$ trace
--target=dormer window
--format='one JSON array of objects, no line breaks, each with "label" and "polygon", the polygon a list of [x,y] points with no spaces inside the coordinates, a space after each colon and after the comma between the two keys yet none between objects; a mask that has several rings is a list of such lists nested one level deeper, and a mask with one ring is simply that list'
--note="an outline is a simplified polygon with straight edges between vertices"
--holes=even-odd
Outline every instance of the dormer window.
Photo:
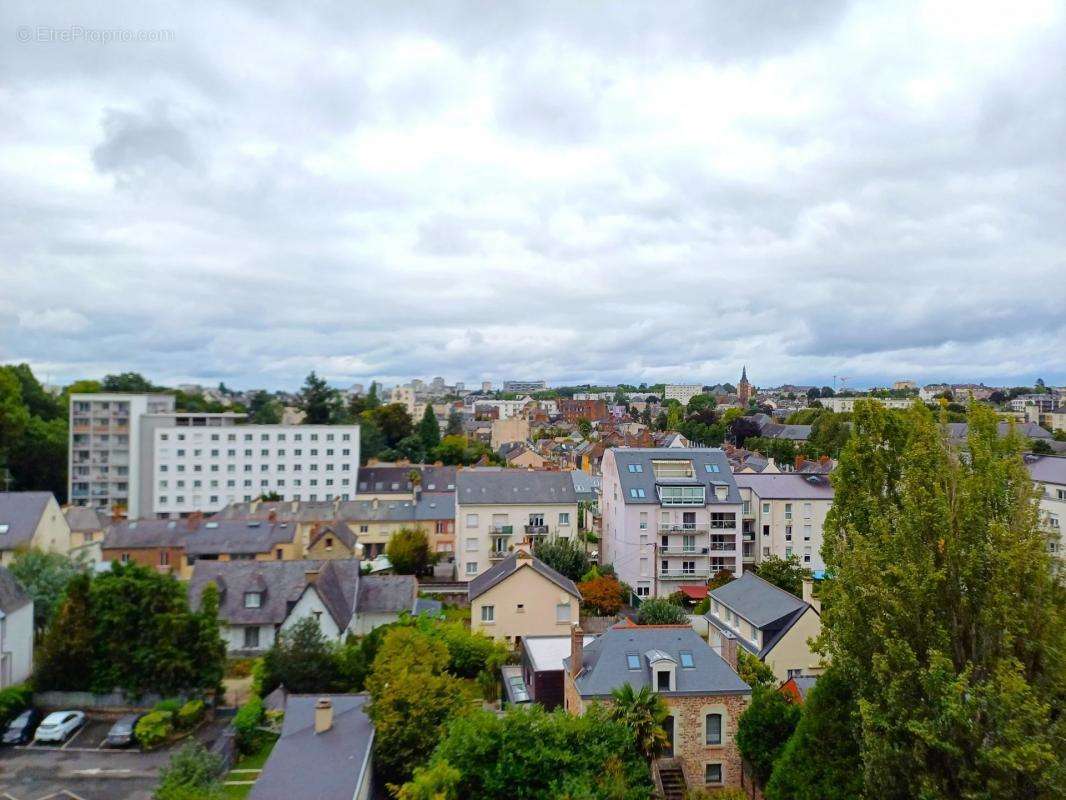
[{"label": "dormer window", "polygon": [[262,592],[246,592],[244,595],[244,608],[260,608],[262,604]]}]

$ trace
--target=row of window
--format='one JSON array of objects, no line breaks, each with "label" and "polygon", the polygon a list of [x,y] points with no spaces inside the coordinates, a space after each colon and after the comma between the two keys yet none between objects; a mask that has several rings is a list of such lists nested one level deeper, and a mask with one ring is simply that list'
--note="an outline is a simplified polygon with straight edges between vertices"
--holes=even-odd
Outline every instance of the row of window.
[{"label": "row of window", "polygon": [[[546,515],[542,513],[534,513],[528,515],[528,523],[523,523],[536,527],[546,526]],[[466,528],[477,528],[479,525],[480,516],[476,513],[470,513],[466,515]],[[509,517],[506,515],[494,515],[492,517],[492,525],[498,527],[506,527],[509,523]],[[563,527],[571,525],[570,512],[558,512],[558,525]]]},{"label": "row of window", "polygon": [[[273,482],[264,479],[258,484],[262,487],[267,487],[272,484],[281,487],[285,487],[286,483],[284,478]],[[170,488],[168,480],[159,480],[158,485],[159,489],[166,490]],[[174,488],[181,489],[186,488],[186,481],[177,479],[174,483]],[[190,482],[192,488],[202,488],[203,484],[202,480],[197,479]],[[216,479],[208,482],[210,488],[220,488],[222,483]],[[252,488],[254,482],[250,479],[245,479],[242,483],[243,488]],[[226,480],[226,488],[236,488],[237,480]],[[336,483],[333,478],[328,478],[323,481],[325,486],[332,486]],[[310,478],[307,485],[314,487],[318,485],[318,478]],[[292,480],[292,485],[298,487],[303,485],[302,479],[297,478]],[[345,486],[350,485],[350,479],[344,478],[340,480],[340,485]]]},{"label": "row of window", "polygon": [[[571,605],[568,603],[558,603],[556,606],[556,619],[558,624],[568,623],[571,622]],[[494,624],[495,620],[495,605],[483,605],[481,608],[481,613],[480,617],[483,624]],[[524,604],[516,604],[516,613],[525,613],[525,608]]]},{"label": "row of window", "polygon": [[[273,440],[279,442],[288,441],[288,433],[279,432],[274,434],[268,433],[260,433],[259,441],[268,442]],[[225,441],[232,442],[238,441],[238,433],[227,433]],[[243,433],[242,440],[246,442],[255,441],[255,436],[251,433]],[[177,441],[186,441],[188,434],[180,432],[173,435]],[[303,441],[304,433],[292,433],[292,441]],[[166,432],[160,432],[159,441],[169,441],[171,434]],[[334,441],[337,436],[333,433],[327,433],[323,435],[325,441]],[[222,441],[220,433],[211,433],[209,441]],[[309,441],[319,441],[319,433],[311,433],[307,435]],[[342,433],[339,441],[351,441],[351,433]],[[196,433],[192,435],[195,442],[203,439],[203,433]]]},{"label": "row of window", "polygon": [[[176,457],[184,457],[188,454],[186,448],[176,448]],[[254,448],[247,448],[243,450],[243,457],[253,458]],[[201,457],[205,451],[200,448],[196,448],[192,450],[192,457]],[[260,457],[271,457],[271,450],[264,448],[259,451]],[[159,448],[159,457],[169,457],[169,448]],[[280,447],[276,452],[276,457],[282,458],[286,457],[286,449]],[[220,457],[221,449],[210,449],[209,455],[215,458]],[[237,449],[227,449],[226,457],[233,458],[237,456]],[[316,457],[320,454],[318,448],[309,448],[309,457]],[[326,448],[324,456],[333,457],[336,452],[334,448]],[[351,448],[341,448],[341,455],[347,457],[351,456]],[[303,449],[295,448],[292,453],[296,457],[303,457]]]},{"label": "row of window", "polygon": [[[261,464],[259,472],[267,472],[271,471],[282,472],[287,471],[287,464]],[[351,463],[345,462],[340,464],[340,471],[351,472]],[[191,471],[195,473],[204,472],[202,464],[193,464]],[[157,469],[161,473],[166,473],[170,471],[168,464],[160,464]],[[174,471],[180,473],[186,472],[186,464],[177,464]],[[237,471],[235,464],[226,464],[226,473],[233,473]],[[292,465],[292,471],[297,472],[303,471],[304,465],[297,463]],[[211,463],[209,471],[215,473],[220,472],[220,465]],[[308,465],[308,471],[319,471],[319,463],[312,463]],[[334,463],[325,463],[323,471],[335,471]],[[242,472],[253,472],[254,464],[244,464]]]},{"label": "row of window", "polygon": [[[320,499],[318,493],[312,493],[305,497],[298,494],[291,495],[288,499],[298,501],[305,500],[313,502]],[[327,493],[320,498],[328,502],[337,499],[347,501],[351,499],[348,493],[338,495]],[[175,506],[182,506],[186,504],[186,495],[176,495],[173,501]],[[157,499],[157,505],[163,506],[171,504],[169,496],[162,496]],[[210,495],[208,501],[210,505],[220,504],[222,501],[219,495]],[[202,504],[202,498],[196,494],[192,499],[192,506],[197,507]],[[252,494],[247,494],[242,497],[243,502],[251,502],[254,498]],[[232,495],[228,495],[225,502],[235,502],[236,498]],[[364,533],[366,526],[362,526]]]}]

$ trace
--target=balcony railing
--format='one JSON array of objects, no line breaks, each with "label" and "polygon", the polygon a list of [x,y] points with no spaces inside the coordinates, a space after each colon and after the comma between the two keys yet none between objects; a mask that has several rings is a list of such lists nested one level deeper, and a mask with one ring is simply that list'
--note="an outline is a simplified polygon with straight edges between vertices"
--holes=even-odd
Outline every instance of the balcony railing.
[{"label": "balcony railing", "polygon": [[530,524],[525,526],[525,532],[530,535],[544,535],[548,534],[548,525],[536,525]]},{"label": "balcony railing", "polygon": [[490,528],[490,533],[494,535],[513,535],[513,525],[492,525]]},{"label": "balcony railing", "polygon": [[509,555],[509,551],[497,550],[491,550],[489,553],[489,557],[490,561],[499,561],[505,558]]},{"label": "balcony railing", "polygon": [[659,530],[662,532],[685,532],[706,531],[710,528],[708,523],[660,523]]},{"label": "balcony railing", "polygon": [[700,568],[690,571],[679,569],[663,569],[660,567],[658,574],[660,578],[672,578],[689,579],[706,578],[710,576],[710,571],[705,568]]},{"label": "balcony railing", "polygon": [[676,555],[685,556],[708,555],[709,551],[709,547],[698,547],[686,548],[682,546],[680,547],[661,547],[657,550],[664,555]]}]

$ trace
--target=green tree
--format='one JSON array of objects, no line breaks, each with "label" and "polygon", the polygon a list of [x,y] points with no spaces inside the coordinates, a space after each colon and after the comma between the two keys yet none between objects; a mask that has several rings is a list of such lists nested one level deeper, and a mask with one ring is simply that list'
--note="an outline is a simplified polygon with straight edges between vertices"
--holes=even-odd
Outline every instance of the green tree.
[{"label": "green tree", "polygon": [[60,502],[65,501],[67,492],[67,465],[68,425],[65,417],[46,420],[31,415],[20,440],[11,448],[8,459],[9,468],[15,479],[15,487],[22,490],[39,490],[52,492]]},{"label": "green tree", "polygon": [[281,404],[266,391],[254,391],[249,398],[248,413],[250,422],[256,424],[281,424],[283,410]]},{"label": "green tree", "polygon": [[541,541],[537,542],[533,551],[534,556],[539,559],[558,572],[574,581],[580,581],[589,568],[589,559],[582,546],[568,538],[554,538],[542,537]]},{"label": "green tree", "polygon": [[325,379],[319,378],[313,370],[307,377],[298,398],[298,406],[306,414],[302,424],[315,425],[322,425],[334,423],[343,406],[339,392],[329,386]]},{"label": "green tree", "polygon": [[441,439],[440,430],[440,426],[431,404],[427,404],[419,425],[418,434],[427,453],[433,451],[440,443]]},{"label": "green tree", "polygon": [[29,364],[21,363],[17,365],[1,366],[0,370],[8,372],[20,382],[22,401],[30,415],[45,421],[51,420],[66,416],[66,410],[57,398],[45,390],[33,374]]},{"label": "green tree", "polygon": [[425,532],[420,528],[412,528],[404,527],[392,534],[386,546],[386,554],[395,572],[404,575],[422,575],[432,561],[432,555],[428,539]]},{"label": "green tree", "polygon": [[772,668],[759,659],[756,655],[751,654],[742,648],[738,648],[738,661],[737,672],[741,679],[754,690],[767,689],[772,689],[776,687],[778,682]]},{"label": "green tree", "polygon": [[120,374],[106,375],[101,384],[102,391],[110,392],[149,393],[158,391],[162,388],[154,385],[140,373],[134,372],[125,372]]},{"label": "green tree", "polygon": [[423,463],[426,458],[426,451],[422,440],[418,434],[411,434],[398,442],[395,446],[396,452],[402,457],[413,463]]},{"label": "green tree", "polygon": [[610,708],[610,717],[626,726],[630,732],[636,745],[638,752],[649,762],[658,757],[665,751],[670,741],[663,726],[670,712],[666,704],[658,694],[652,692],[647,685],[635,690],[628,682],[612,691],[613,702]]},{"label": "green tree", "polygon": [[850,434],[850,429],[845,416],[828,410],[824,410],[813,421],[808,444],[813,450],[815,456],[825,455],[834,458],[838,457]]},{"label": "green tree", "polygon": [[1035,454],[1042,454],[1049,455],[1054,452],[1049,443],[1043,439],[1031,440],[1030,451]]},{"label": "green tree", "polygon": [[725,585],[731,582],[736,578],[731,570],[725,569],[719,569],[707,582],[708,589],[712,591]]},{"label": "green tree", "polygon": [[71,578],[78,574],[86,571],[87,565],[80,561],[58,553],[48,553],[35,549],[17,552],[9,568],[11,572],[34,601],[34,618],[35,626],[38,631],[43,631],[52,618],[63,596],[67,585]]},{"label": "green tree", "polygon": [[764,794],[768,800],[861,800],[863,793],[863,769],[860,745],[861,729],[859,709],[850,682],[831,666],[808,693],[799,722],[784,749],[776,761]]},{"label": "green tree", "polygon": [[800,707],[788,696],[773,688],[765,688],[753,692],[752,702],[740,717],[737,727],[736,744],[744,758],[751,766],[753,774],[760,785],[765,785],[770,778],[776,761],[796,728],[801,714]]},{"label": "green tree", "polygon": [[17,377],[9,370],[0,370],[0,467],[7,463],[14,448],[19,444],[30,421],[30,415],[22,399],[21,385]]},{"label": "green tree", "polygon": [[588,439],[590,438],[592,431],[592,425],[591,421],[585,418],[583,418],[578,420],[578,428],[583,438]]},{"label": "green tree", "polygon": [[808,573],[801,565],[798,556],[794,555],[784,558],[774,555],[766,558],[756,567],[756,574],[762,579],[798,597],[802,596],[802,581]]},{"label": "green tree", "polygon": [[368,390],[365,400],[365,408],[369,410],[379,407],[381,403],[378,393],[378,386],[376,381],[372,381]]},{"label": "green tree", "polygon": [[399,785],[410,779],[415,767],[424,764],[440,741],[445,725],[460,712],[464,704],[462,685],[458,679],[443,672],[448,659],[447,646],[411,627],[401,626],[392,629],[386,634],[374,659],[371,674],[366,683],[372,699],[366,712],[375,725],[375,775],[387,783]]},{"label": "green tree", "polygon": [[643,625],[660,625],[683,624],[688,623],[688,616],[684,609],[664,598],[654,598],[643,601],[638,611],[637,623]]},{"label": "green tree", "polygon": [[463,433],[462,419],[462,415],[456,408],[452,408],[449,412],[446,430],[445,431],[445,436],[455,436]]},{"label": "green tree", "polygon": [[222,769],[222,758],[212,754],[197,739],[190,739],[181,749],[171,756],[169,763],[160,770],[160,782],[154,794],[154,800],[215,800],[223,797],[220,776]]},{"label": "green tree", "polygon": [[375,421],[371,412],[367,411],[360,416],[360,452],[361,460],[365,464],[368,459],[377,457],[387,446],[385,436]]},{"label": "green tree", "polygon": [[90,596],[90,574],[78,573],[68,581],[65,592],[52,621],[46,630],[36,655],[35,684],[41,690],[56,689],[74,691],[88,690],[92,682],[94,620]]},{"label": "green tree", "polygon": [[398,403],[390,403],[373,409],[367,412],[365,416],[369,417],[383,434],[386,446],[390,448],[395,448],[398,442],[411,435],[414,431],[412,420],[405,406]]},{"label": "green tree", "polygon": [[854,430],[834,473],[835,501],[826,519],[823,554],[832,579],[823,589],[822,650],[854,688],[859,705],[866,795],[884,798],[1051,798],[1066,795],[1064,688],[1066,669],[1066,592],[1055,573],[1037,517],[1037,506],[1030,478],[1020,456],[1023,442],[1015,435],[1000,438],[993,410],[971,402],[967,458],[959,458],[927,407],[918,403],[904,414],[892,414],[876,403],[859,401],[853,417]]},{"label": "green tree", "polygon": [[338,665],[336,647],[326,639],[316,618],[308,617],[297,621],[293,626],[279,634],[274,645],[263,657],[259,687],[263,693],[268,693],[279,685],[284,685],[288,691],[298,693],[318,693],[334,691],[347,687],[338,686]]}]

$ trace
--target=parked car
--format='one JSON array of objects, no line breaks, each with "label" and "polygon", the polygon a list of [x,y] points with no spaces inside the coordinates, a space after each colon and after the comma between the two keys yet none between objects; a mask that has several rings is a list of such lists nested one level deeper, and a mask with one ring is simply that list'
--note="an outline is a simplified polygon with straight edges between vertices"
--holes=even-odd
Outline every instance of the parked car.
[{"label": "parked car", "polygon": [[34,736],[34,740],[38,742],[64,742],[85,723],[85,715],[83,711],[65,710],[49,714],[39,726]]},{"label": "parked car", "polygon": [[12,745],[25,744],[32,739],[34,730],[41,719],[41,713],[37,710],[32,708],[24,711],[11,721],[3,734],[2,741],[3,745]]},{"label": "parked car", "polygon": [[137,722],[145,715],[142,713],[135,713],[126,715],[118,719],[110,729],[106,738],[106,744],[111,747],[124,747],[136,742],[135,729]]}]

